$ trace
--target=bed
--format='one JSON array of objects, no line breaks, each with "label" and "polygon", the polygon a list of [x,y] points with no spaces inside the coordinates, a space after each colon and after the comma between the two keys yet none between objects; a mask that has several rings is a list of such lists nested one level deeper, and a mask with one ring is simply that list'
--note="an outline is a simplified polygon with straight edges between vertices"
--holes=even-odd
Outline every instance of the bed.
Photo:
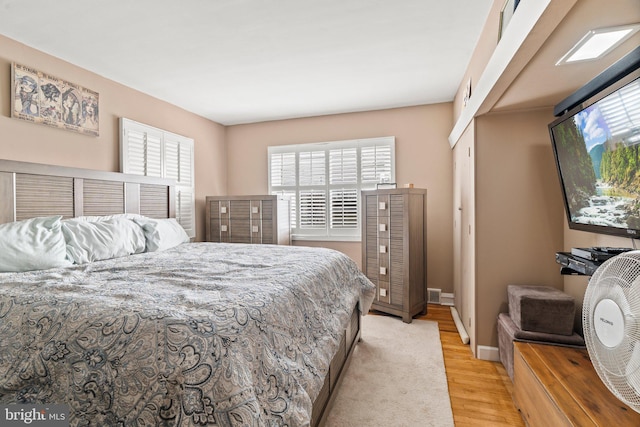
[{"label": "bed", "polygon": [[[142,228],[147,249],[113,259],[107,256],[54,267],[32,271],[0,273],[0,403],[61,404],[68,406],[71,425],[128,425],[319,426],[360,333],[360,313],[368,311],[375,289],[347,256],[329,249],[263,245],[181,242],[160,248],[166,240],[161,228],[174,221],[173,184],[168,180],[0,160],[0,223],[9,228],[26,223],[60,224],[66,234],[75,227],[130,226]],[[74,240],[64,233],[68,252]],[[152,241],[157,250],[149,251]]]}]

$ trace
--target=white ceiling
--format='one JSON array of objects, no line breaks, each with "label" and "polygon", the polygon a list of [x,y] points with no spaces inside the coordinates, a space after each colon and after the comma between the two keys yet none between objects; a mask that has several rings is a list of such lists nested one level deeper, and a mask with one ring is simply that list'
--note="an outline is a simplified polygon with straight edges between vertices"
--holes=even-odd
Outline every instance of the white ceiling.
[{"label": "white ceiling", "polygon": [[225,125],[426,104],[451,101],[461,82],[493,0],[129,0],[0,0],[0,34],[118,82]]}]

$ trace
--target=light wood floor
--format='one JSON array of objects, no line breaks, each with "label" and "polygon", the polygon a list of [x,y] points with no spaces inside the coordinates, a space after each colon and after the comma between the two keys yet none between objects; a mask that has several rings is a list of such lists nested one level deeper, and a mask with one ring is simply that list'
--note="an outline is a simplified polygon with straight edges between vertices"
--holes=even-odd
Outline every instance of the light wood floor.
[{"label": "light wood floor", "polygon": [[469,346],[462,343],[451,314],[450,307],[430,304],[426,314],[419,319],[438,321],[443,350],[445,366],[454,420],[456,427],[477,426],[486,426],[497,427],[501,426],[516,427],[525,425],[512,400],[513,385],[506,371],[501,363],[485,361],[474,358]]}]

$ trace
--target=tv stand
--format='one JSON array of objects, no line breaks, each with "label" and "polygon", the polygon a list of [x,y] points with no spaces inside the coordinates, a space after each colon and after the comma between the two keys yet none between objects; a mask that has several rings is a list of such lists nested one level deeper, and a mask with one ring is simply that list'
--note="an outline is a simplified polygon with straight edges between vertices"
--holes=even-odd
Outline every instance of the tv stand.
[{"label": "tv stand", "polygon": [[561,274],[572,274],[593,275],[599,266],[607,260],[613,257],[632,250],[631,248],[613,247],[606,247],[599,246],[587,248],[572,248],[570,252],[556,252],[556,262],[562,265]]},{"label": "tv stand", "polygon": [[562,266],[561,270],[561,274],[570,275],[583,275],[592,276],[603,261],[596,261],[590,260],[574,255],[569,252],[556,252],[556,262]]}]

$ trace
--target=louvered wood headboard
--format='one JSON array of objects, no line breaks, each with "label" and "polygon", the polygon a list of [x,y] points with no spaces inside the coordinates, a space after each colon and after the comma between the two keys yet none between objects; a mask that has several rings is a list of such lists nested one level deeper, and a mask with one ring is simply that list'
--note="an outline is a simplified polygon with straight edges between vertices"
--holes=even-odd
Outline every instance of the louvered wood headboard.
[{"label": "louvered wood headboard", "polygon": [[174,180],[92,170],[6,160],[0,160],[0,224],[41,216],[61,215],[66,218],[90,215],[109,215],[123,213],[134,213],[153,218],[164,218],[175,217],[175,184]]}]

